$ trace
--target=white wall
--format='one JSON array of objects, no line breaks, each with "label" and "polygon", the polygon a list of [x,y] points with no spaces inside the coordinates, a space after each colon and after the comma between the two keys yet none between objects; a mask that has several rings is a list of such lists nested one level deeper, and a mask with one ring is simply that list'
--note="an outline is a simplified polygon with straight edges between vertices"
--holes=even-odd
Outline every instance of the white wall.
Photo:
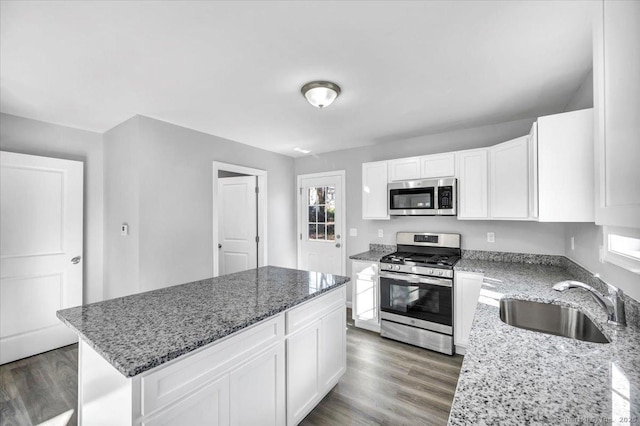
[{"label": "white wall", "polygon": [[[136,172],[125,171],[136,187],[139,211],[127,210],[132,201],[124,200],[121,206],[109,198],[108,228],[105,232],[106,251],[115,255],[105,265],[108,274],[117,274],[118,266],[133,261],[118,251],[119,221],[127,222],[138,231],[138,241],[132,240],[133,245],[137,245],[139,292],[211,277],[213,273],[212,200],[212,162],[217,161],[268,170],[268,264],[277,266],[296,267],[294,187],[294,162],[292,158],[142,116],[138,116],[128,121],[136,123],[118,135],[118,127],[108,133],[105,142],[110,162],[133,158],[133,164],[122,163],[122,167]],[[114,174],[109,174],[106,187],[110,187],[117,178],[118,166],[114,165]],[[116,291],[128,291],[109,279],[105,284]],[[136,146],[132,155],[126,144]]]},{"label": "white wall", "polygon": [[[104,134],[105,165],[104,170],[104,226],[105,244],[104,293],[106,299],[132,294],[140,291],[139,274],[139,246],[141,225],[139,215],[139,172],[138,163],[140,155],[139,118],[136,116],[115,127]],[[120,235],[120,227],[125,222],[129,228],[129,235],[125,237]]]},{"label": "white wall", "polygon": [[84,303],[99,301],[103,299],[103,149],[101,134],[38,121],[6,114],[0,114],[0,149],[4,151],[82,161],[84,162],[84,244],[83,299]]}]

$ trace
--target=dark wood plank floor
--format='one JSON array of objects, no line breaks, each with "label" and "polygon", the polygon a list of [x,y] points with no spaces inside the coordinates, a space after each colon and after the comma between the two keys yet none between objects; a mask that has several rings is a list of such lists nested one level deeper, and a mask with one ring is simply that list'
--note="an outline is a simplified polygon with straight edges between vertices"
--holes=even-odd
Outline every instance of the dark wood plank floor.
[{"label": "dark wood plank floor", "polygon": [[[303,421],[302,425],[441,425],[446,424],[462,361],[462,356],[451,357],[382,338],[377,334],[355,328],[349,323],[347,334],[347,371],[340,382]],[[77,345],[70,345],[59,349],[0,366],[0,426],[35,426],[47,420],[56,419],[53,425],[77,425]],[[348,311],[348,323],[352,322]]]}]

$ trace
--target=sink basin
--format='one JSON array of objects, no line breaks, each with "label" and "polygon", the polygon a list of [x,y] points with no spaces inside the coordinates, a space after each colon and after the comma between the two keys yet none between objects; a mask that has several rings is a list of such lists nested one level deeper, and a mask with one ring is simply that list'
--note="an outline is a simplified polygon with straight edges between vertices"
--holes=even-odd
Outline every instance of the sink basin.
[{"label": "sink basin", "polygon": [[500,318],[505,323],[519,328],[596,343],[610,343],[607,338],[585,314],[574,308],[553,304],[513,299],[501,299],[500,304]]}]

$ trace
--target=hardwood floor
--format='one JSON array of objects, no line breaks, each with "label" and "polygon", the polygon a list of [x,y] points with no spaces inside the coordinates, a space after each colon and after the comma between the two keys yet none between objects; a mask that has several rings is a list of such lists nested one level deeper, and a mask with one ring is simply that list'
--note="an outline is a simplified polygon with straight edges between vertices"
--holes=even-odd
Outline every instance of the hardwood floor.
[{"label": "hardwood floor", "polygon": [[[301,425],[441,425],[446,424],[462,361],[462,356],[447,356],[383,338],[374,333],[358,329],[349,324],[347,334],[347,371],[339,383],[303,421]],[[51,426],[77,424],[77,345],[71,345],[59,349],[0,366],[0,426],[34,426],[49,420]],[[351,315],[348,311],[347,322],[351,323]]]},{"label": "hardwood floor", "polygon": [[0,425],[5,426],[34,426],[50,420],[50,426],[77,424],[77,344],[61,348],[0,366]]}]

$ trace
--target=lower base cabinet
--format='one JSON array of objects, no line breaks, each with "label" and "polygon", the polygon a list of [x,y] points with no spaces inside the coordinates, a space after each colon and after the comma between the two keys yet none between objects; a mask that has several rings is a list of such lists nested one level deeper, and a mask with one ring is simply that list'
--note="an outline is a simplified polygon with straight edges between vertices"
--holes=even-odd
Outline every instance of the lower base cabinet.
[{"label": "lower base cabinet", "polygon": [[325,314],[318,320],[287,336],[287,425],[296,425],[303,419],[338,382],[346,370],[346,313],[344,305],[336,305],[333,310]]},{"label": "lower base cabinet", "polygon": [[346,370],[346,290],[343,286],[272,317],[236,334],[134,377],[126,378],[84,341],[80,340],[79,361],[79,425],[122,425],[167,426],[200,425],[294,425],[300,422],[338,382]]},{"label": "lower base cabinet", "polygon": [[456,271],[455,275],[454,290],[454,342],[456,353],[464,354],[468,345],[468,341],[476,309],[483,283],[484,275],[479,273],[461,272]]}]

